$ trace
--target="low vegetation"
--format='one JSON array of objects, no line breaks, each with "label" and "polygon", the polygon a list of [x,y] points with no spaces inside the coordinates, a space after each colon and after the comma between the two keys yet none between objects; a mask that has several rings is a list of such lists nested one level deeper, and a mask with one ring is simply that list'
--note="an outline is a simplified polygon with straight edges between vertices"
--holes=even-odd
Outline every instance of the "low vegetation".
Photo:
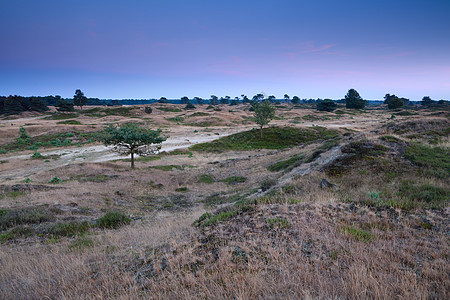
[{"label": "low vegetation", "polygon": [[206,143],[201,143],[195,145],[189,148],[194,151],[218,152],[227,151],[238,151],[260,149],[283,149],[308,143],[330,139],[336,137],[339,133],[334,130],[330,130],[318,126],[311,128],[276,127],[264,128],[263,131],[263,139],[257,130],[252,130],[239,133],[224,137],[214,141]]}]

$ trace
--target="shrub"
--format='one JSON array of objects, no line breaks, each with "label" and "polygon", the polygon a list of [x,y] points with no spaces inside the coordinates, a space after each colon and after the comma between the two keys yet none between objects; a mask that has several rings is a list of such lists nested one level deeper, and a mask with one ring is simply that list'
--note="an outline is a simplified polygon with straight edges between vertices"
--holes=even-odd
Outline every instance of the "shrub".
[{"label": "shrub", "polygon": [[128,216],[120,212],[116,211],[112,211],[107,213],[102,217],[96,221],[96,225],[100,228],[116,229],[121,227],[121,226],[129,224],[131,220]]},{"label": "shrub", "polygon": [[87,232],[89,228],[90,227],[88,222],[85,221],[81,223],[76,222],[66,223],[58,223],[54,225],[49,229],[49,233],[56,236],[65,236],[72,237],[74,236],[83,234]]},{"label": "shrub", "polygon": [[321,100],[317,102],[317,106],[316,107],[318,111],[326,111],[330,112],[334,111],[337,107],[337,104],[333,101],[329,99],[324,99],[326,100]]},{"label": "shrub", "polygon": [[60,180],[57,176],[55,176],[48,182],[51,183],[56,183],[54,184],[59,183],[61,182],[61,178]]},{"label": "shrub", "polygon": [[211,184],[215,182],[215,180],[211,175],[205,174],[203,174],[199,176],[198,181],[198,182],[202,183]]},{"label": "shrub", "polygon": [[53,215],[48,211],[40,207],[31,207],[27,208],[18,209],[10,210],[0,210],[0,230],[4,230],[18,225],[31,224],[37,224],[50,221],[54,219]]}]

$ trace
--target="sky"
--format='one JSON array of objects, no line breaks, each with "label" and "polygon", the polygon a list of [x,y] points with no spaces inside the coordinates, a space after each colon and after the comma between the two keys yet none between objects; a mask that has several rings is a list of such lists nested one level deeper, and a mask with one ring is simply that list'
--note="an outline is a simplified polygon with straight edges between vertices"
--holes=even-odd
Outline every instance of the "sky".
[{"label": "sky", "polygon": [[303,98],[324,98],[341,99],[350,88],[355,88],[364,99],[382,99],[387,92],[416,101],[427,95],[436,100],[450,98],[450,0],[229,0],[225,1],[213,0],[122,0],[8,0],[0,3],[0,95],[14,94],[28,96],[60,95],[68,98],[73,96],[76,89],[81,89],[86,96],[104,99],[132,99],[198,97],[208,99],[211,95],[236,97],[244,94],[251,97],[259,92],[281,98],[286,94]]}]

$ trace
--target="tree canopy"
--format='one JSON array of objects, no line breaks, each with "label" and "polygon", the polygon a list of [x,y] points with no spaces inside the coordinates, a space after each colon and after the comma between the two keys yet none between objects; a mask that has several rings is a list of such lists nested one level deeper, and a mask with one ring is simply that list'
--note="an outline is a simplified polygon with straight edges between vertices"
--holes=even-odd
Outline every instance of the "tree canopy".
[{"label": "tree canopy", "polygon": [[384,98],[385,99],[384,103],[387,104],[389,109],[395,109],[400,108],[404,106],[404,102],[403,99],[405,98],[400,98],[395,95],[386,94]]},{"label": "tree canopy", "polygon": [[271,101],[266,100],[266,101],[259,103],[261,102],[255,102],[253,106],[254,110],[254,115],[255,123],[257,123],[260,127],[261,137],[262,139],[262,130],[264,126],[269,124],[270,120],[272,120],[275,116],[275,107],[269,102]]},{"label": "tree canopy", "polygon": [[316,106],[317,110],[322,111],[326,111],[330,112],[335,110],[337,108],[337,104],[333,101],[330,99],[323,99],[325,100],[320,100],[318,101]]},{"label": "tree canopy", "polygon": [[359,94],[355,89],[350,89],[346,95],[345,94],[345,98],[346,108],[355,109],[362,109],[365,107],[366,103],[366,102]]},{"label": "tree canopy", "polygon": [[80,89],[77,89],[73,98],[73,101],[74,105],[79,106],[81,110],[82,108],[82,106],[86,105],[88,101],[87,97],[84,94]]},{"label": "tree canopy", "polygon": [[119,126],[113,124],[109,124],[102,130],[98,136],[98,140],[102,142],[107,146],[114,146],[112,150],[122,155],[131,155],[131,168],[134,168],[134,155],[137,154],[141,156],[147,156],[156,153],[161,148],[160,144],[167,139],[167,136],[161,136],[161,129],[153,130],[135,123],[127,123]]}]

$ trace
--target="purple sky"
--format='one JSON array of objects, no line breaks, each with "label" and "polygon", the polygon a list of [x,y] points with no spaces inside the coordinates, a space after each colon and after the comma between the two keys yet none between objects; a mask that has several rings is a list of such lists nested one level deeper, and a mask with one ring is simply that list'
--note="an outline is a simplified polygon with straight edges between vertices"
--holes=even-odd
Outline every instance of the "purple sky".
[{"label": "purple sky", "polygon": [[183,96],[208,98],[211,94],[236,97],[246,93],[249,97],[261,92],[282,98],[285,93],[303,98],[343,98],[349,88],[355,88],[365,99],[382,99],[386,92],[419,101],[425,94],[436,100],[450,98],[450,0],[282,0],[174,1],[132,0],[128,1],[46,0],[10,0],[0,2],[0,95],[59,95],[72,98],[75,89],[81,89],[88,97],[109,98],[179,98]]}]

